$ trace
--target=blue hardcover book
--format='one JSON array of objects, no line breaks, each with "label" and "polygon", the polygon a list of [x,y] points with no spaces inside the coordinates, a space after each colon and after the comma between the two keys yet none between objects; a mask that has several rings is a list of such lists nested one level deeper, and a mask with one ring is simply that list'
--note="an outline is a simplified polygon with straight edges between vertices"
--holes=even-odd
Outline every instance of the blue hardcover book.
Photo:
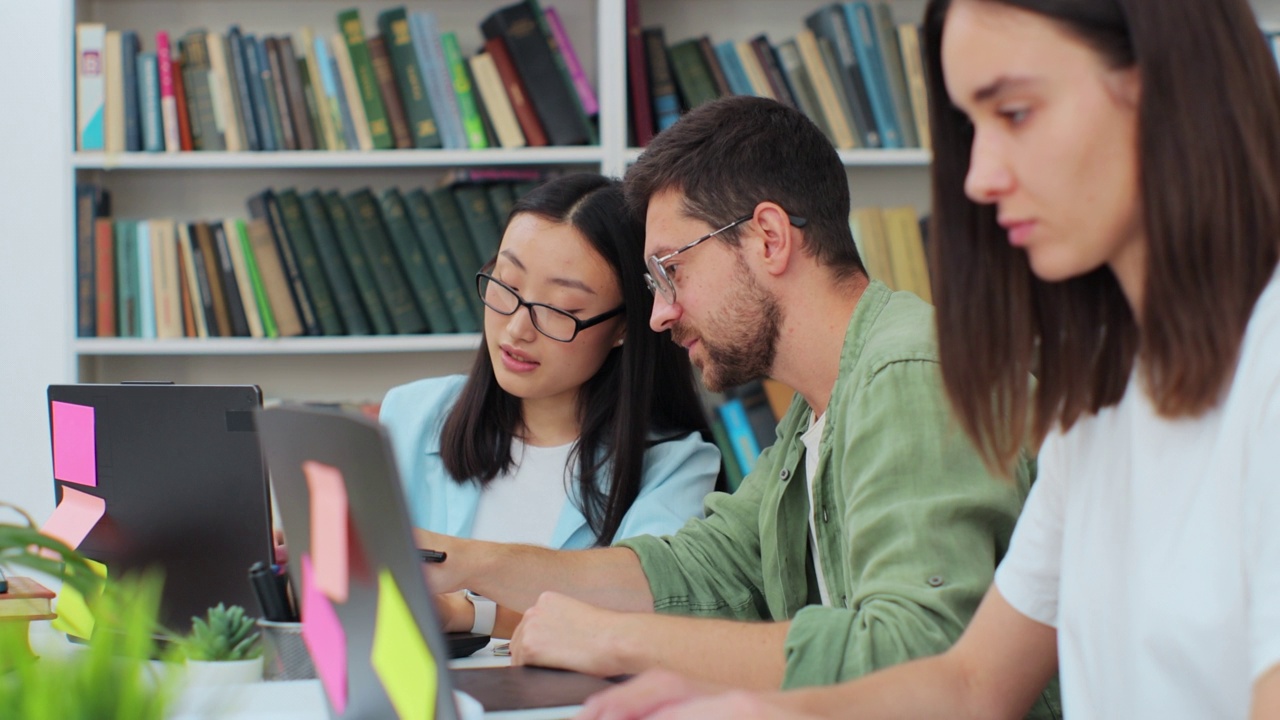
[{"label": "blue hardcover book", "polygon": [[121,53],[123,68],[123,91],[125,107],[125,149],[132,152],[141,151],[143,146],[140,116],[137,58],[140,50],[140,42],[136,32],[131,30],[121,32]]},{"label": "blue hardcover book", "polygon": [[275,81],[271,68],[265,43],[270,37],[260,39],[255,38],[253,50],[257,53],[257,59],[267,112],[267,122],[270,127],[270,131],[275,141],[275,150],[286,150],[284,143],[284,134],[280,112],[276,102]]},{"label": "blue hardcover book", "polygon": [[241,48],[254,114],[254,123],[258,131],[260,147],[264,151],[277,151],[279,146],[272,127],[266,93],[270,91],[264,85],[262,68],[259,62],[258,40],[254,34],[246,34],[241,37]]},{"label": "blue hardcover book", "polygon": [[140,53],[137,58],[137,83],[139,90],[139,102],[143,150],[150,152],[164,152],[163,123],[161,115],[158,60],[155,52],[148,51]]},{"label": "blue hardcover book", "polygon": [[136,232],[135,247],[137,254],[137,284],[139,337],[155,339],[157,333],[155,310],[155,301],[150,230],[150,221],[143,220],[136,223]]},{"label": "blue hardcover book", "polygon": [[241,122],[244,128],[245,145],[249,151],[261,151],[262,147],[248,68],[246,60],[242,33],[237,25],[231,25],[226,36],[228,52],[229,71],[234,78],[233,85],[237,96]]},{"label": "blue hardcover book", "polygon": [[359,145],[358,137],[356,133],[353,119],[343,83],[336,81],[339,76],[340,71],[335,57],[330,54],[328,63],[330,76],[335,78],[335,96],[337,99],[342,120],[342,128],[345,147],[351,149],[357,149]]},{"label": "blue hardcover book", "polygon": [[715,46],[715,53],[720,63],[732,93],[736,95],[753,95],[753,90],[740,58],[732,41],[725,41]]},{"label": "blue hardcover book", "polygon": [[743,402],[740,398],[731,398],[720,405],[717,410],[723,422],[737,461],[744,475],[749,473],[761,451],[756,439]]},{"label": "blue hardcover book", "polygon": [[336,63],[332,60],[328,45],[324,37],[317,35],[313,40],[315,56],[318,67],[312,78],[315,83],[317,74],[323,90],[325,107],[318,108],[317,112],[328,113],[336,128],[336,134],[342,142],[340,149],[354,147],[347,142],[347,126],[351,123],[346,119],[349,109],[344,113],[342,109],[342,90]]},{"label": "blue hardcover book", "polygon": [[902,148],[902,143],[896,120],[892,96],[888,84],[888,77],[883,64],[883,57],[878,41],[871,7],[865,2],[846,2],[842,6],[863,80],[866,86],[874,119],[880,131],[882,148]]},{"label": "blue hardcover book", "polygon": [[468,143],[448,66],[446,62],[435,15],[429,11],[411,11],[409,15],[411,36],[425,82],[428,98],[436,117],[444,149],[469,149]]}]

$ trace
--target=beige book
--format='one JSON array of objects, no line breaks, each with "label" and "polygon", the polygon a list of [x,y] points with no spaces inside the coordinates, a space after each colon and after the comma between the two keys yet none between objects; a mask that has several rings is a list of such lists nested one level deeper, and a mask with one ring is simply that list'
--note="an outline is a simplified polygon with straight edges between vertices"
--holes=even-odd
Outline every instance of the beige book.
[{"label": "beige book", "polygon": [[362,102],[360,89],[347,45],[342,35],[335,33],[330,40],[330,45],[335,57],[344,91],[360,149],[368,152],[374,149],[372,136]]},{"label": "beige book", "polygon": [[825,118],[834,138],[835,144],[838,148],[847,149],[858,147],[858,143],[853,132],[832,78],[823,59],[816,36],[811,30],[805,29],[796,34],[796,42],[804,65],[816,93]]},{"label": "beige book", "polygon": [[907,23],[897,26],[900,48],[908,89],[913,118],[922,149],[931,149],[927,87],[925,83],[917,26]]},{"label": "beige book", "polygon": [[227,219],[222,222],[232,263],[232,267],[251,337],[259,338],[266,337],[247,265],[241,240],[239,223],[233,219]]},{"label": "beige book", "polygon": [[747,41],[738,41],[733,44],[753,90],[755,96],[777,100],[773,93],[767,77],[751,44]]},{"label": "beige book", "polygon": [[252,252],[258,268],[260,278],[269,301],[280,337],[303,335],[304,331],[279,254],[276,248],[271,229],[266,219],[260,218],[248,221],[246,227]]},{"label": "beige book", "polygon": [[226,50],[226,42],[223,36],[215,32],[207,32],[206,43],[210,63],[209,80],[215,120],[218,127],[223,133],[227,152],[239,152],[245,150],[244,130],[235,107]]},{"label": "beige book", "polygon": [[892,267],[899,285],[898,289],[912,292],[927,302],[932,303],[930,278],[917,216],[915,208],[910,205],[883,209],[884,224],[891,257]]},{"label": "beige book", "polygon": [[176,224],[172,218],[148,220],[149,225],[156,322],[156,334],[158,339],[174,339],[184,337],[180,274],[180,264]]},{"label": "beige book", "polygon": [[298,33],[298,41],[303,47],[303,54],[306,59],[312,85],[323,144],[321,149],[336,150],[345,148],[345,144],[340,136],[340,132],[335,126],[328,110],[330,106],[330,99],[325,90],[315,46],[315,40],[310,26],[303,26]]},{"label": "beige book", "polygon": [[104,150],[108,153],[123,153],[126,147],[125,105],[123,83],[123,60],[121,31],[106,31],[103,53],[103,61],[105,85],[104,112]]},{"label": "beige book", "polygon": [[864,264],[871,277],[884,283],[892,289],[898,289],[891,264],[891,259],[886,242],[881,209],[876,207],[855,208],[850,214],[850,224]]},{"label": "beige book", "polygon": [[475,82],[492,122],[500,144],[504,148],[525,147],[526,141],[493,58],[486,52],[482,52],[469,59]]},{"label": "beige book", "polygon": [[178,223],[177,227],[179,256],[182,271],[186,276],[193,313],[196,336],[200,338],[205,338],[209,336],[207,322],[204,311],[201,287],[198,279],[192,247],[193,239],[190,235],[188,223]]}]

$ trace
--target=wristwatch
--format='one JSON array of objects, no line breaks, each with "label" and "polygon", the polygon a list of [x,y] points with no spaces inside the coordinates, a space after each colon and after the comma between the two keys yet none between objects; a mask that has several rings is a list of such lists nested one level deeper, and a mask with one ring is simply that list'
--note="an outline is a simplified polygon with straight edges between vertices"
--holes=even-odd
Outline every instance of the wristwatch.
[{"label": "wristwatch", "polygon": [[495,626],[497,606],[495,602],[471,591],[466,589],[465,597],[474,607],[474,620],[471,630],[473,634],[491,635]]}]

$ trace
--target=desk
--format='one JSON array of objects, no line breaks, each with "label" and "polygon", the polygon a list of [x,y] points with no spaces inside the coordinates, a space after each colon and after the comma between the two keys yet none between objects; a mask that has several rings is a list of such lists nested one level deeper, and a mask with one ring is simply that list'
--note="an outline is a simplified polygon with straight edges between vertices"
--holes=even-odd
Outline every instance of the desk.
[{"label": "desk", "polygon": [[[233,686],[187,687],[182,693],[170,718],[176,720],[329,720],[327,705],[319,680],[298,680],[253,683]],[[77,649],[61,634],[51,628],[49,621],[31,623],[31,645],[38,655],[52,657],[65,655]],[[559,720],[573,717],[577,707],[563,707],[502,712],[487,712],[482,714],[483,720]],[[498,667],[510,665],[510,658],[493,655],[493,646],[506,641],[491,641],[489,645],[468,658],[450,661],[450,668],[461,670],[471,668]],[[155,663],[159,671],[163,672],[163,665]]]}]

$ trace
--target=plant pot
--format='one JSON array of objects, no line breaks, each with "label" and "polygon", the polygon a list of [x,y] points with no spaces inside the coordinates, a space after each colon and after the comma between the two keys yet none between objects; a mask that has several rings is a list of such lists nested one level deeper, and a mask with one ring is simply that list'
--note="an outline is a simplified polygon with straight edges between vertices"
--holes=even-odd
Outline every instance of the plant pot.
[{"label": "plant pot", "polygon": [[229,661],[209,661],[187,660],[185,677],[188,684],[194,686],[241,684],[259,682],[263,677],[263,660],[260,656],[253,659]]}]

